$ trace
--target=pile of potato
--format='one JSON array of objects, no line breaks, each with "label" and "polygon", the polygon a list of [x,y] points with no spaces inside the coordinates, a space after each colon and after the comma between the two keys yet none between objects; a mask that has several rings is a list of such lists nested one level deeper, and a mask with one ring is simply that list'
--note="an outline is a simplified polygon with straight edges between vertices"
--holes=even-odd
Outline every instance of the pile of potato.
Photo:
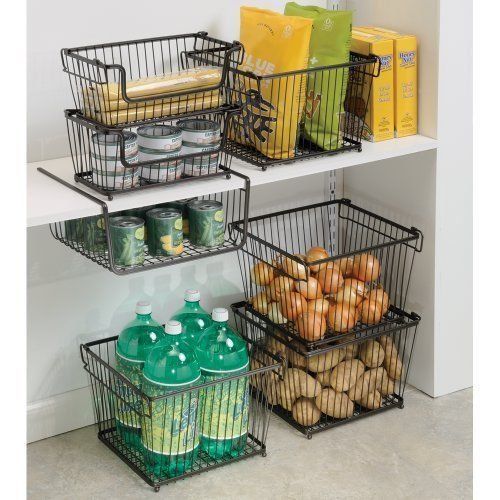
[{"label": "pile of potato", "polygon": [[[370,339],[359,344],[353,343],[307,358],[273,337],[267,336],[266,342],[268,350],[283,357],[286,365],[281,374],[271,373],[267,377],[259,379],[258,387],[264,394],[269,403],[279,405],[292,413],[293,419],[303,426],[311,426],[317,424],[323,415],[339,419],[348,418],[353,415],[356,403],[367,409],[376,409],[382,406],[384,396],[394,394],[397,381],[401,379],[403,372],[403,364],[393,339],[389,336],[383,335],[374,340]],[[253,360],[253,368],[260,366],[260,362]]]},{"label": "pile of potato", "polygon": [[249,300],[255,310],[268,317],[273,323],[280,324],[293,323],[300,336],[309,341],[317,341],[324,337],[328,327],[334,332],[341,333],[347,332],[360,322],[369,326],[379,323],[390,307],[389,296],[381,286],[374,285],[381,273],[380,261],[373,255],[366,253],[320,264],[313,263],[329,257],[327,251],[320,247],[312,247],[305,255],[296,254],[306,265],[289,258],[275,259],[271,263],[259,262],[250,270],[251,281],[261,289]]}]

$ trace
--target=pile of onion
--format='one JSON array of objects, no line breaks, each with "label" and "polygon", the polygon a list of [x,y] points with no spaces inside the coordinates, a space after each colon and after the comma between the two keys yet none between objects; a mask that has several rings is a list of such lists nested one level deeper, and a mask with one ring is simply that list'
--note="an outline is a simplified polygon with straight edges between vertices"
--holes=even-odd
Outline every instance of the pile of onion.
[{"label": "pile of onion", "polygon": [[374,283],[380,278],[382,269],[379,261],[373,254],[365,253],[332,261],[320,262],[331,257],[323,247],[312,247],[304,254],[295,254],[296,260],[288,257],[274,259],[271,263],[259,262],[250,270],[251,281],[261,289],[249,300],[253,308],[263,315],[267,315],[272,322],[279,324],[293,322],[300,336],[309,341],[316,341],[323,338],[328,328],[333,332],[342,333],[348,332],[359,322],[368,325],[378,324],[389,310],[390,302],[388,294],[381,286]]}]

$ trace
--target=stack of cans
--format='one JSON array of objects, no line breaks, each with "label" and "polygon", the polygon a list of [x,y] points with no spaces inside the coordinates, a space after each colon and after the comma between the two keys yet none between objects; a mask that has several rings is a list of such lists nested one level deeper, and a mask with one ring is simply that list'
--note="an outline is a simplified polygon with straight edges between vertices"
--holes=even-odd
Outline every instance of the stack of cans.
[{"label": "stack of cans", "polygon": [[120,144],[123,136],[123,140],[125,153],[125,160],[130,164],[134,164],[138,162],[138,156],[137,135],[132,132],[125,131],[122,133],[112,134],[96,133],[92,134],[92,149],[90,152],[90,161],[92,169],[92,181],[99,186],[111,190],[119,190],[131,188],[139,184],[139,169],[124,166],[120,158]]},{"label": "stack of cans", "polygon": [[158,160],[158,162],[141,167],[141,171],[140,176],[142,181],[148,183],[158,183],[172,181],[181,178],[183,171],[183,162],[176,158],[181,154],[182,138],[182,134],[180,129],[174,126],[168,125],[155,124],[142,126],[137,129],[138,140],[139,158],[139,162]]},{"label": "stack of cans", "polygon": [[176,125],[182,130],[182,155],[193,154],[198,154],[199,156],[192,158],[184,159],[184,172],[186,176],[193,177],[201,176],[216,173],[218,168],[219,150],[221,143],[221,132],[220,123],[215,121],[206,119],[195,118],[191,119],[180,120]]}]

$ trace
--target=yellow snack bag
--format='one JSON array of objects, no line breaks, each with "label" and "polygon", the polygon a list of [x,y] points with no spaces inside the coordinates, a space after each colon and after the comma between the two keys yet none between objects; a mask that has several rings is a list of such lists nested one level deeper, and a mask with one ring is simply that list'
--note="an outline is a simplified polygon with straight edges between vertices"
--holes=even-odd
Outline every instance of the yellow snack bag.
[{"label": "yellow snack bag", "polygon": [[235,83],[239,85],[242,95],[243,112],[238,119],[235,135],[238,142],[253,146],[267,157],[275,159],[294,158],[299,123],[305,102],[306,78],[305,73],[271,77],[279,73],[306,69],[308,64],[309,44],[313,20],[295,16],[287,16],[267,10],[249,7],[240,7],[240,39],[245,49],[245,57],[238,69],[251,72],[264,78],[258,79],[242,76],[237,77]]}]

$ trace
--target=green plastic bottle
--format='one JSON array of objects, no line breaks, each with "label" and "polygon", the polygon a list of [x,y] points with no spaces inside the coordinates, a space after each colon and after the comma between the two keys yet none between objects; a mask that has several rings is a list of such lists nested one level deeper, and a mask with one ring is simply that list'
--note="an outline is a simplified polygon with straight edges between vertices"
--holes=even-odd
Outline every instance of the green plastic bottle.
[{"label": "green plastic bottle", "polygon": [[[244,449],[246,443],[248,430],[248,408],[249,398],[248,377],[242,377],[220,383],[205,389],[201,410],[200,437],[201,448],[213,458],[221,458],[225,456],[239,456]],[[196,347],[196,353],[205,382],[237,375],[247,372],[249,367],[249,358],[245,341],[228,327],[228,310],[223,308],[215,308],[212,313],[213,324],[202,335]]]},{"label": "green plastic bottle", "polygon": [[150,397],[161,397],[151,401],[151,408],[145,406],[142,427],[142,443],[147,468],[157,478],[174,477],[189,471],[197,457],[199,448],[199,426],[198,419],[199,393],[197,389],[168,397],[163,397],[173,392],[197,386],[201,383],[201,371],[193,349],[180,339],[182,328],[179,321],[169,320],[165,326],[165,337],[150,353],[144,366],[142,388],[144,393]]},{"label": "green plastic bottle", "polygon": [[[137,388],[141,390],[143,366],[148,354],[155,345],[164,338],[164,331],[161,325],[151,317],[152,308],[150,303],[145,301],[139,301],[135,307],[136,318],[125,326],[117,341],[116,348],[116,369],[134,384]],[[127,445],[133,448],[140,449],[141,443],[141,431],[140,414],[142,402],[140,395],[131,390],[120,378],[116,377],[115,386],[118,395],[115,399],[116,421],[117,431]]]},{"label": "green plastic bottle", "polygon": [[208,327],[212,325],[212,320],[210,314],[201,307],[200,302],[200,291],[189,289],[185,291],[184,298],[185,303],[183,307],[173,315],[171,319],[179,321],[182,325],[182,339],[194,347],[195,347],[201,335]]}]

